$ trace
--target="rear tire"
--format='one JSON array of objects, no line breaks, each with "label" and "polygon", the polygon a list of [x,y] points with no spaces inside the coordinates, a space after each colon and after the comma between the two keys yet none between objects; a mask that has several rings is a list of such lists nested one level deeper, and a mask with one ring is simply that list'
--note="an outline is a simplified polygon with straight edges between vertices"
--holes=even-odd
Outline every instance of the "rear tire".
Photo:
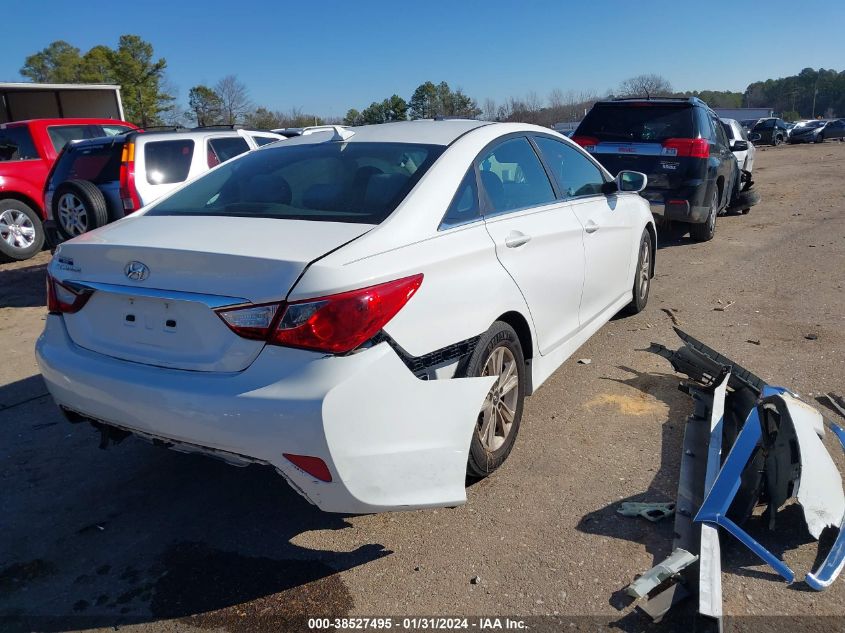
[{"label": "rear tire", "polygon": [[466,473],[470,479],[484,478],[501,466],[512,449],[520,426],[524,403],[526,382],[525,376],[526,368],[519,338],[513,328],[505,322],[497,321],[481,337],[462,374],[468,377],[486,376],[499,374],[499,378],[488,394],[479,413],[471,442]]},{"label": "rear tire", "polygon": [[773,144],[774,146],[778,146],[782,143],[783,139],[781,135],[775,135],[773,139]]},{"label": "rear tire", "polygon": [[816,138],[815,143],[823,143],[824,141],[824,136],[821,134]]},{"label": "rear tire", "polygon": [[2,199],[0,203],[0,262],[6,262],[23,261],[36,255],[42,249],[44,241],[44,232],[41,217],[32,207],[16,199]]},{"label": "rear tire", "polygon": [[650,291],[653,249],[651,233],[646,228],[641,238],[637,263],[632,291],[632,302],[625,307],[624,312],[629,315],[634,315],[644,310],[647,304]]},{"label": "rear tire", "polygon": [[709,212],[708,216],[704,223],[690,225],[690,238],[697,242],[704,242],[712,240],[715,234],[716,217],[719,209],[719,191],[718,186],[714,186]]},{"label": "rear tire", "polygon": [[92,182],[81,180],[71,180],[62,183],[57,187],[53,195],[52,212],[59,234],[65,239],[70,239],[108,223],[108,211],[105,199],[101,191]]}]

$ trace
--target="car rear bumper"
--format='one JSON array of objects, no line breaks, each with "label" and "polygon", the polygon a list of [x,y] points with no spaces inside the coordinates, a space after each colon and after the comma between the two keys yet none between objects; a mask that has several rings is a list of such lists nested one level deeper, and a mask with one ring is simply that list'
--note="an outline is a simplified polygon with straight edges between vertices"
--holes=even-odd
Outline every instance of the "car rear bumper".
[{"label": "car rear bumper", "polygon": [[641,195],[649,201],[652,213],[658,222],[667,222],[672,221],[688,223],[702,223],[706,221],[709,213],[709,206],[705,201],[710,200],[706,193],[710,190],[708,181],[702,181],[697,184],[692,184],[677,190],[645,190]]},{"label": "car rear bumper", "polygon": [[[272,465],[306,498],[325,511],[359,513],[461,504],[466,498],[464,485],[468,450],[478,413],[494,377],[424,381],[414,376],[385,342],[345,358],[268,346],[246,370],[232,374],[175,370],[123,361],[80,348],[71,341],[61,316],[48,315],[45,330],[36,344],[36,356],[48,389],[59,406],[82,417],[136,433],[143,438],[163,440],[178,450],[206,452],[239,463],[257,462]],[[331,482],[322,481],[295,466],[283,454],[314,456],[324,461],[331,475]]]}]

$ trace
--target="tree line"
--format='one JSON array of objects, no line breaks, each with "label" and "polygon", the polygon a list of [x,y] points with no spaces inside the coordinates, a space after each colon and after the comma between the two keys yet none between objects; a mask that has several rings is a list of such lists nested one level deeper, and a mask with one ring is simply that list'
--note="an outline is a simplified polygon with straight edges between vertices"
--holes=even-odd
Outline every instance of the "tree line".
[{"label": "tree line", "polygon": [[167,60],[155,57],[152,44],[135,35],[121,35],[116,48],[98,44],[83,54],[77,47],[60,40],[27,57],[20,71],[22,76],[35,82],[56,83],[113,83],[121,86],[126,119],[143,127],[164,124],[228,125],[241,124],[258,130],[336,123],[351,125],[374,124],[412,119],[444,117],[480,118],[493,121],[526,122],[549,127],[556,123],[579,121],[596,101],[616,96],[686,97],[697,96],[713,107],[770,107],[789,121],[821,115],[827,118],[845,114],[845,71],[805,68],[797,75],[751,83],[744,92],[726,91],[675,91],[666,79],[657,74],[644,74],[624,80],[616,89],[603,93],[554,90],[544,98],[532,91],[523,97],[512,96],[501,102],[488,98],[480,104],[460,88],[452,89],[447,82],[426,81],[417,87],[407,100],[396,94],[374,102],[360,110],[351,107],[342,119],[320,116],[295,107],[287,111],[274,110],[251,100],[247,86],[234,75],[227,75],[212,86],[199,84],[189,88],[187,108],[178,104],[174,94],[175,90],[166,78]]}]

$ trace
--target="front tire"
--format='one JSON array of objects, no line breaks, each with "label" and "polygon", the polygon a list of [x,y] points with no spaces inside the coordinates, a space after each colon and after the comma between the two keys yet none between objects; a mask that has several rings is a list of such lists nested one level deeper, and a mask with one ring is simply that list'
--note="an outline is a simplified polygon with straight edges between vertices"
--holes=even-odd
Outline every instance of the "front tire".
[{"label": "front tire", "polygon": [[524,403],[526,382],[525,375],[526,370],[523,353],[517,334],[511,326],[498,320],[480,339],[463,372],[463,376],[472,377],[497,375],[498,379],[490,389],[479,413],[471,442],[466,473],[472,479],[484,478],[501,466],[512,449],[520,426]]},{"label": "front tire", "polygon": [[645,229],[641,238],[639,249],[638,259],[632,291],[632,301],[625,309],[625,313],[631,315],[636,314],[644,310],[647,304],[650,291],[650,286],[652,275],[652,266],[653,246],[651,233]]},{"label": "front tire", "polygon": [[16,199],[5,199],[0,201],[0,262],[6,262],[23,261],[36,255],[42,249],[44,241],[44,232],[41,218],[32,207]]},{"label": "front tire", "polygon": [[776,135],[773,140],[773,144],[774,146],[778,146],[782,143],[783,139],[780,135]]}]

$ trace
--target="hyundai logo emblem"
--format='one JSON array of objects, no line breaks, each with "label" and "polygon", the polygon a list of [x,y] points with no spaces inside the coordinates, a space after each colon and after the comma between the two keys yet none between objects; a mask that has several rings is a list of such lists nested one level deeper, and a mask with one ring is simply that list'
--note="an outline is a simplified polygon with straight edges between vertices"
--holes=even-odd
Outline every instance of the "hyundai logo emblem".
[{"label": "hyundai logo emblem", "polygon": [[137,261],[129,261],[124,269],[125,276],[134,281],[144,281],[149,277],[150,271],[148,267],[144,263]]}]

